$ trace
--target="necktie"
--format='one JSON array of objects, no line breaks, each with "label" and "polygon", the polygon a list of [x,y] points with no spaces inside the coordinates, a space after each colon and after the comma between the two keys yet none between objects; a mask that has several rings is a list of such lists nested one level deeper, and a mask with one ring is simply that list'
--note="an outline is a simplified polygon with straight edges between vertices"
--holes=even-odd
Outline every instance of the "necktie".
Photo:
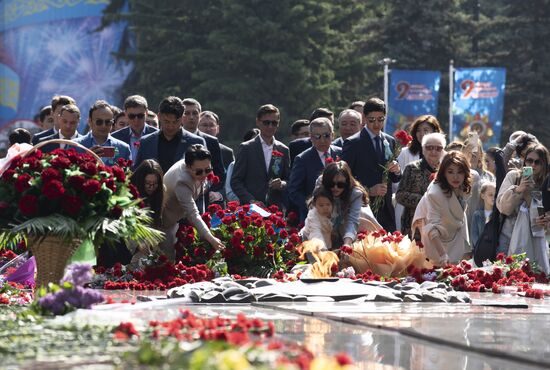
[{"label": "necktie", "polygon": [[329,156],[328,152],[324,152],[323,155],[323,166],[325,166],[326,168],[327,160],[329,157]]},{"label": "necktie", "polygon": [[381,146],[381,140],[379,136],[377,136],[373,139],[375,139],[375,148],[377,156],[379,161],[383,161],[384,159],[384,158]]}]

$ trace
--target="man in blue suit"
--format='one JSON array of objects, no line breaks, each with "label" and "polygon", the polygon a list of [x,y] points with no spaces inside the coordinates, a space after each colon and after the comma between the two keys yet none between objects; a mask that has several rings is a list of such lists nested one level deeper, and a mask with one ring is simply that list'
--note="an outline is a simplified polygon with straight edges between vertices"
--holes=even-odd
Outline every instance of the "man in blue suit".
[{"label": "man in blue suit", "polygon": [[361,125],[362,119],[362,114],[353,109],[344,109],[340,114],[338,118],[340,137],[334,140],[332,144],[341,148],[343,147],[344,140],[360,131],[363,126]]},{"label": "man in blue suit", "polygon": [[[80,135],[77,130],[81,114],[79,108],[75,105],[69,104],[61,107],[58,119],[59,129],[58,133],[41,138],[39,142],[40,143],[51,140],[57,139],[74,140],[81,136]],[[50,152],[56,149],[70,149],[66,144],[49,143],[39,148],[44,152]]]},{"label": "man in blue suit", "polygon": [[142,137],[133,168],[137,168],[145,159],[154,159],[159,162],[165,174],[174,163],[175,163],[183,158],[188,147],[194,144],[198,144],[205,145],[205,141],[201,138],[182,129],[182,118],[184,109],[182,101],[178,97],[170,96],[162,100],[159,106],[158,115],[161,130]]},{"label": "man in blue suit", "polygon": [[51,104],[51,113],[53,120],[53,126],[43,131],[37,133],[33,136],[32,143],[35,146],[42,138],[51,136],[58,133],[59,129],[59,116],[61,108],[66,105],[71,104],[76,105],[75,100],[69,96],[53,96]]},{"label": "man in blue suit", "polygon": [[85,135],[74,140],[76,142],[91,150],[99,156],[105,164],[111,166],[115,164],[118,158],[122,158],[126,160],[130,160],[130,147],[126,143],[111,136],[110,133],[111,128],[114,123],[114,115],[111,107],[105,100],[98,100],[92,106],[89,111],[88,124],[91,130]]},{"label": "man in blue suit", "polygon": [[[386,105],[380,98],[371,98],[364,105],[363,116],[366,126],[359,132],[345,140],[342,153],[342,159],[347,162],[351,169],[353,174],[369,192],[371,205],[375,197],[384,197],[384,203],[374,215],[385,230],[393,232],[396,228],[395,223],[395,214],[392,202],[392,188],[390,182],[398,182],[401,176],[399,164],[395,161],[388,163],[396,144],[395,139],[382,131],[386,116]],[[384,166],[389,169],[389,180],[386,184],[382,180]]]},{"label": "man in blue suit", "polygon": [[306,203],[307,199],[312,193],[315,187],[316,180],[323,171],[328,159],[336,160],[341,153],[341,149],[330,144],[333,138],[333,126],[331,121],[327,118],[322,117],[316,119],[311,122],[309,128],[311,141],[313,146],[303,152],[295,158],[292,168],[288,188],[288,194],[291,201],[298,206],[300,217],[302,221],[306,218],[308,210]]},{"label": "man in blue suit", "polygon": [[125,113],[130,125],[111,134],[113,137],[124,142],[129,145],[131,152],[131,159],[135,162],[138,150],[141,144],[141,138],[144,136],[159,130],[145,123],[148,109],[148,105],[146,99],[139,95],[132,95],[125,99],[124,106]]}]

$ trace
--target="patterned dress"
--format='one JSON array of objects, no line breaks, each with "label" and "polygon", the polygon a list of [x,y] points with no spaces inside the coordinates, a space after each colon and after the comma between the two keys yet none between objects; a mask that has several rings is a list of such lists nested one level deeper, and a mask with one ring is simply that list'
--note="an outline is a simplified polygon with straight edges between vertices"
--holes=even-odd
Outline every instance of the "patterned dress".
[{"label": "patterned dress", "polygon": [[405,167],[396,195],[396,201],[400,204],[404,206],[404,211],[401,218],[401,232],[405,235],[410,235],[411,229],[411,225],[417,205],[427,189],[431,181],[431,175],[435,173],[437,169],[433,169],[424,158],[417,161],[412,162]]}]

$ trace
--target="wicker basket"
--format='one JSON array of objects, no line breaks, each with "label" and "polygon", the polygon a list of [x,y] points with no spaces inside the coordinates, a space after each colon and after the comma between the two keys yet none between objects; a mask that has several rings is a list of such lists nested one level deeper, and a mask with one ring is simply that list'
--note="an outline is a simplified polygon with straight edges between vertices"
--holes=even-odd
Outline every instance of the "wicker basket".
[{"label": "wicker basket", "polygon": [[[37,287],[44,286],[51,282],[56,284],[63,277],[65,268],[70,258],[82,242],[77,239],[71,239],[67,240],[55,235],[48,235],[46,236],[29,236],[28,241],[29,248],[35,257],[37,274],[35,281]],[[63,144],[77,147],[90,154],[100,163],[103,164],[102,160],[95,153],[81,145],[70,140],[58,139],[41,142],[25,153],[22,157],[26,157],[43,146],[49,144]]]},{"label": "wicker basket", "polygon": [[28,239],[29,248],[35,257],[37,274],[35,279],[36,287],[47,286],[50,282],[55,283],[59,283],[64,274],[65,268],[70,258],[82,241],[77,239],[69,240],[65,240],[57,236],[47,236],[45,237],[32,237]]}]

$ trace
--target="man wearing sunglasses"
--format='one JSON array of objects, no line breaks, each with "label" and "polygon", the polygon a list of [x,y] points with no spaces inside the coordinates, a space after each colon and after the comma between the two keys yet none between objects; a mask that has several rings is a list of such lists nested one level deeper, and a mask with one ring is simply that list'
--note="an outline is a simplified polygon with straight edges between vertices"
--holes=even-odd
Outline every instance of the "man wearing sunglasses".
[{"label": "man wearing sunglasses", "polygon": [[[386,116],[386,104],[380,98],[370,98],[363,107],[363,120],[367,125],[357,133],[344,141],[342,159],[348,163],[354,175],[368,191],[371,202],[378,196],[384,197],[384,203],[375,215],[378,221],[386,231],[396,231],[395,212],[392,203],[392,187],[390,182],[395,183],[400,180],[400,167],[396,161],[388,163],[391,154],[395,149],[395,139],[382,131]],[[389,183],[382,183],[382,177],[385,166],[389,171]]]},{"label": "man wearing sunglasses", "polygon": [[336,160],[341,153],[341,148],[331,145],[333,137],[333,124],[328,118],[322,117],[313,120],[309,125],[310,137],[313,146],[297,156],[293,163],[288,188],[289,200],[298,207],[301,221],[305,220],[308,211],[306,203],[307,198],[312,194],[315,187],[316,180],[323,171],[325,166],[329,161]]},{"label": "man wearing sunglasses", "polygon": [[111,107],[105,100],[98,100],[92,106],[89,111],[88,124],[91,130],[85,135],[74,140],[76,142],[90,149],[100,157],[106,165],[111,165],[115,164],[118,158],[130,159],[130,147],[126,143],[111,136],[110,133],[111,128],[114,123],[114,115]]},{"label": "man wearing sunglasses", "polygon": [[270,104],[259,107],[256,118],[256,124],[260,131],[260,135],[251,140],[240,144],[233,170],[231,181],[231,187],[242,204],[257,202],[269,205],[274,204],[283,209],[286,186],[290,171],[289,164],[290,160],[288,147],[274,138],[279,125],[280,117],[278,108]]},{"label": "man wearing sunglasses", "polygon": [[129,123],[128,126],[112,133],[113,137],[124,142],[129,145],[131,152],[131,159],[135,161],[140,144],[142,136],[158,131],[157,129],[145,123],[148,109],[148,105],[146,100],[143,96],[137,95],[126,97],[124,104],[125,113]]},{"label": "man wearing sunglasses", "polygon": [[205,145],[205,141],[201,138],[188,132],[182,128],[182,118],[184,110],[184,106],[181,99],[175,96],[171,96],[163,99],[159,105],[158,112],[158,116],[161,129],[143,137],[135,160],[134,167],[137,168],[145,159],[154,159],[159,162],[165,174],[171,166],[184,157],[186,151],[191,145],[196,144]]}]

